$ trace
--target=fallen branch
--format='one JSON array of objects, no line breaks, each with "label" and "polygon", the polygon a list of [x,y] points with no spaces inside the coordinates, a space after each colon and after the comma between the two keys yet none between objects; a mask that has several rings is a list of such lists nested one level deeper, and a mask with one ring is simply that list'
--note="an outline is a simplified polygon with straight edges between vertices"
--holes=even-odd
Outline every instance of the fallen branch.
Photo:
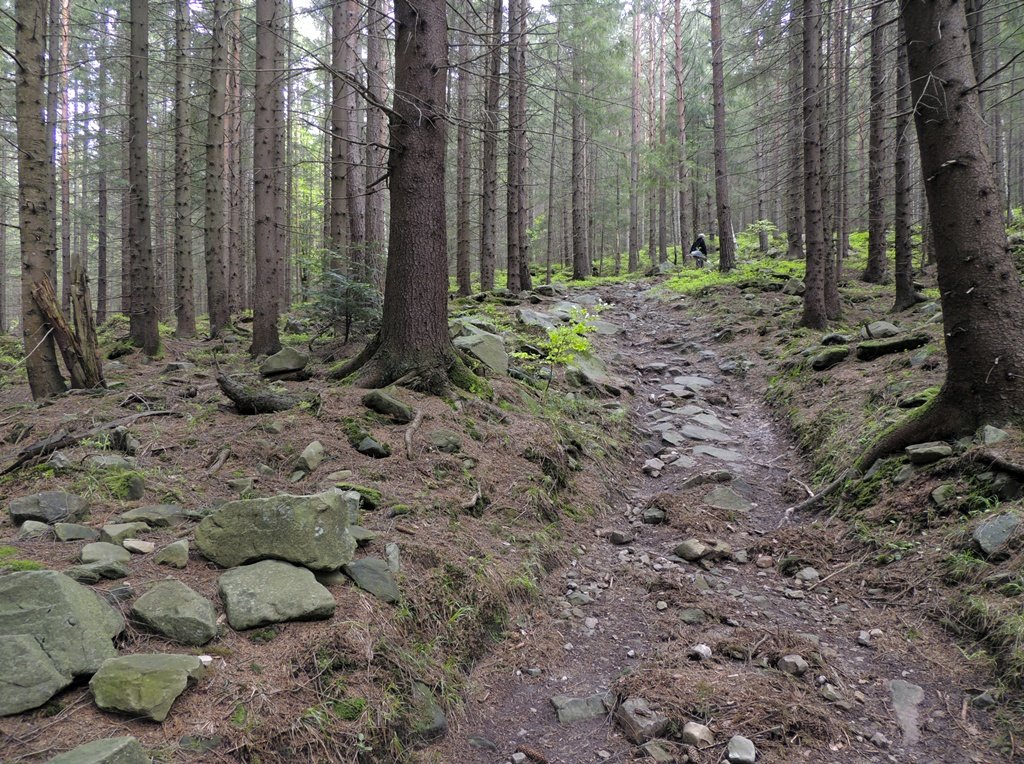
[{"label": "fallen branch", "polygon": [[1024,479],[1024,466],[1007,460],[991,451],[983,449],[975,452],[971,455],[972,461],[985,464],[990,468],[994,468],[998,470],[1012,475],[1015,477]]},{"label": "fallen branch", "polygon": [[231,447],[223,447],[210,463],[207,468],[207,474],[212,477],[223,467],[231,453]]},{"label": "fallen branch", "polygon": [[796,512],[803,511],[815,506],[844,485],[848,480],[861,478],[859,471],[852,467],[843,471],[836,480],[826,486],[818,493],[813,495],[799,503],[788,508],[784,511],[782,519],[779,524],[780,527],[791,519],[792,515]]},{"label": "fallen branch", "polygon": [[22,449],[15,460],[8,465],[0,474],[5,475],[58,450],[75,446],[81,441],[117,427],[127,426],[144,417],[159,416],[181,416],[180,413],[168,410],[142,412],[99,425],[77,433],[70,433],[65,430],[58,431]]},{"label": "fallen branch", "polygon": [[407,458],[411,461],[413,457],[412,445],[413,437],[415,433],[421,425],[424,417],[422,409],[417,409],[413,420],[409,427],[405,431],[404,436],[406,447]]},{"label": "fallen branch", "polygon": [[239,413],[246,415],[254,414],[273,413],[287,410],[297,406],[304,401],[315,402],[315,396],[301,397],[285,393],[277,393],[262,385],[246,385],[225,374],[218,374],[217,381],[221,390],[235,405]]}]

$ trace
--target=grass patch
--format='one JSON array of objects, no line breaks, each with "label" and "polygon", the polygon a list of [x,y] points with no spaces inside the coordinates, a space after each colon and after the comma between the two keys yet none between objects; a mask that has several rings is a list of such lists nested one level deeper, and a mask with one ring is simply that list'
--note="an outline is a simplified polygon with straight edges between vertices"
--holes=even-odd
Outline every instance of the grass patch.
[{"label": "grass patch", "polygon": [[46,569],[43,564],[33,560],[19,559],[16,557],[17,551],[14,547],[8,546],[0,546],[0,569],[13,572],[22,571],[29,571]]}]

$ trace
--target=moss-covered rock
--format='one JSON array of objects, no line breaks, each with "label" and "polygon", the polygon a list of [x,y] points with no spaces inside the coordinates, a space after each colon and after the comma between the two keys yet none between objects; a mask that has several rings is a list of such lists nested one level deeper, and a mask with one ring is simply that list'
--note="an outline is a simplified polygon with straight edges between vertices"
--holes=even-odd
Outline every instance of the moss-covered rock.
[{"label": "moss-covered rock", "polygon": [[198,680],[203,675],[203,665],[198,657],[186,655],[146,654],[134,654],[110,659],[103,664],[89,682],[89,686],[97,706],[105,710],[112,710],[161,722],[165,720],[172,705],[189,684]]}]

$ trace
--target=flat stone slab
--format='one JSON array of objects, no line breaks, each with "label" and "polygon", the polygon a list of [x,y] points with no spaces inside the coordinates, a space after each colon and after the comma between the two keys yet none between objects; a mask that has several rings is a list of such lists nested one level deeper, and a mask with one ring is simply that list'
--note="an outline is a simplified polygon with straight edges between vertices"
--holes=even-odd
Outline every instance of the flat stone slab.
[{"label": "flat stone slab", "polygon": [[974,530],[972,538],[976,546],[986,557],[995,558],[1006,556],[1008,543],[1020,525],[1020,518],[1016,513],[1008,512],[985,521]]},{"label": "flat stone slab", "polygon": [[56,537],[60,542],[81,541],[97,541],[100,537],[100,533],[95,529],[88,526],[72,523],[58,522],[53,525],[53,529]]},{"label": "flat stone slab", "polygon": [[316,620],[330,617],[335,611],[335,601],[329,590],[317,582],[310,570],[275,560],[267,560],[236,568],[223,574],[217,582],[229,624],[236,630],[244,630],[268,624],[296,620]]},{"label": "flat stone slab", "polygon": [[158,552],[156,554],[154,559],[158,564],[165,565],[179,569],[184,569],[187,565],[189,557],[189,544],[187,539],[181,539],[166,546]]},{"label": "flat stone slab", "polygon": [[144,533],[150,530],[148,524],[141,522],[123,523],[109,524],[102,527],[100,533],[100,540],[111,544],[118,545],[122,544],[124,540],[135,537],[140,533]]},{"label": "flat stone slab", "polygon": [[170,580],[158,583],[137,599],[131,610],[131,617],[149,629],[173,641],[187,645],[203,645],[217,636],[217,613],[212,603],[180,581]]},{"label": "flat stone slab", "polygon": [[952,455],[953,451],[950,444],[940,441],[934,441],[906,446],[905,451],[911,464],[920,465],[930,464]]},{"label": "flat stone slab", "polygon": [[304,369],[309,362],[309,356],[291,347],[285,347],[277,353],[270,356],[264,361],[260,368],[260,374],[265,377],[272,377]]},{"label": "flat stone slab", "polygon": [[82,548],[80,558],[81,562],[86,564],[97,562],[128,562],[132,556],[129,551],[118,545],[101,541],[87,544]]},{"label": "flat stone slab", "polygon": [[646,700],[642,698],[629,698],[619,705],[614,714],[614,718],[630,741],[638,745],[659,737],[668,729],[669,719],[665,716],[654,711]]},{"label": "flat stone slab", "polygon": [[560,724],[570,724],[604,716],[608,713],[605,701],[605,696],[601,694],[597,694],[582,698],[575,698],[564,695],[552,696],[551,702],[555,709]]},{"label": "flat stone slab", "polygon": [[728,462],[740,462],[745,460],[742,454],[734,450],[707,445],[699,445],[692,450],[694,454],[700,456],[706,456]]},{"label": "flat stone slab", "polygon": [[890,681],[889,687],[895,714],[903,734],[903,741],[907,746],[915,745],[920,739],[920,730],[918,724],[918,707],[924,699],[924,690],[919,686],[901,679]]},{"label": "flat stone slab", "polygon": [[103,664],[88,683],[96,705],[105,710],[112,710],[161,722],[165,720],[172,705],[189,684],[198,680],[204,673],[203,664],[197,656],[160,654],[133,654],[110,659]]},{"label": "flat stone slab", "polygon": [[0,716],[6,716],[41,706],[58,692],[71,683],[72,679],[56,670],[52,661],[34,637],[26,634],[14,634],[0,640],[0,666],[3,670],[0,674]]},{"label": "flat stone slab", "polygon": [[728,486],[717,486],[703,497],[703,501],[711,507],[722,510],[746,512],[752,508],[752,503]]},{"label": "flat stone slab", "polygon": [[45,491],[35,494],[16,498],[9,503],[8,510],[12,521],[16,526],[27,520],[34,520],[51,524],[62,521],[67,522],[76,522],[87,514],[89,507],[88,502],[80,496],[59,491]]},{"label": "flat stone slab", "polygon": [[906,336],[899,336],[886,339],[868,340],[857,345],[855,355],[858,360],[869,361],[885,355],[920,348],[931,342],[931,337],[925,333]]},{"label": "flat stone slab", "polygon": [[692,421],[698,425],[721,432],[729,429],[729,425],[722,422],[717,416],[712,413],[703,412],[692,416]]},{"label": "flat stone slab", "polygon": [[704,377],[692,375],[677,376],[673,380],[674,384],[691,389],[695,392],[699,392],[705,387],[714,386],[716,383],[712,380]]},{"label": "flat stone slab", "polygon": [[730,444],[736,442],[736,438],[721,431],[692,424],[686,424],[680,430],[681,434],[690,440],[707,441]]},{"label": "flat stone slab", "polygon": [[396,603],[402,598],[394,577],[385,561],[372,558],[357,559],[342,568],[345,574],[349,576],[356,585],[387,603]]},{"label": "flat stone slab", "polygon": [[661,389],[677,398],[689,399],[695,396],[694,390],[686,386],[671,384],[660,385]]},{"label": "flat stone slab", "polygon": [[151,764],[151,760],[146,754],[144,749],[137,739],[131,736],[100,739],[85,744],[60,755],[50,760],[49,764]]},{"label": "flat stone slab", "polygon": [[68,567],[64,572],[67,576],[80,583],[89,584],[95,583],[102,579],[114,580],[127,577],[129,572],[127,566],[124,562],[112,560],[102,560],[94,562]]},{"label": "flat stone slab", "polygon": [[522,323],[528,326],[534,326],[542,329],[546,331],[555,328],[561,320],[542,312],[527,308],[519,308],[517,311],[517,316]]},{"label": "flat stone slab", "polygon": [[174,527],[185,521],[185,514],[181,507],[171,504],[163,504],[159,505],[152,505],[135,508],[121,514],[117,518],[119,522],[126,523],[142,522],[153,528]]}]

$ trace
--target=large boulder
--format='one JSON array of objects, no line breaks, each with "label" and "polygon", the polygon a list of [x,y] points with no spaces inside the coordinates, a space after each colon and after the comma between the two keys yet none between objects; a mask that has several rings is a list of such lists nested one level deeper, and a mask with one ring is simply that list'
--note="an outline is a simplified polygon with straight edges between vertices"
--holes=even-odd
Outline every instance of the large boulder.
[{"label": "large boulder", "polygon": [[14,714],[40,706],[71,682],[71,678],[58,672],[51,660],[34,637],[26,634],[15,634],[0,640],[0,666],[4,667],[0,679],[0,716]]},{"label": "large boulder", "polygon": [[181,524],[185,519],[185,515],[180,506],[172,504],[163,504],[159,505],[151,505],[135,508],[120,514],[117,519],[120,523],[143,522],[152,527],[171,527]]},{"label": "large boulder", "polygon": [[77,747],[50,760],[49,764],[151,764],[151,760],[146,754],[143,748],[136,738],[129,736],[99,739]]},{"label": "large boulder", "polygon": [[599,395],[618,396],[627,386],[623,380],[611,374],[602,360],[598,357],[589,353],[577,353],[567,365],[566,376],[572,382],[582,387],[588,388]]},{"label": "large boulder", "polygon": [[363,405],[375,412],[388,417],[396,423],[401,424],[412,422],[415,416],[415,411],[412,406],[395,396],[391,390],[385,389],[375,389],[365,394],[362,399]]},{"label": "large boulder", "polygon": [[181,644],[200,645],[207,643],[217,635],[217,613],[211,602],[177,580],[168,580],[156,584],[133,604],[131,617],[153,631]]},{"label": "large boulder", "polygon": [[268,357],[260,367],[260,374],[265,377],[275,377],[281,375],[303,370],[309,362],[309,356],[293,348],[285,347],[279,352]]},{"label": "large boulder", "polygon": [[88,683],[96,703],[101,709],[119,711],[135,717],[142,717],[161,722],[165,720],[173,703],[189,684],[202,677],[204,670],[201,660],[197,656],[161,654],[134,654],[110,659],[103,664]]},{"label": "large boulder", "polygon": [[33,520],[52,524],[58,522],[74,522],[80,520],[87,514],[89,507],[88,502],[80,496],[59,491],[45,491],[40,493],[13,499],[9,505],[9,513],[12,521],[16,526],[27,520]]},{"label": "large boulder", "polygon": [[884,321],[875,321],[867,324],[860,329],[860,336],[865,339],[881,339],[894,337],[901,333],[901,329],[890,322]]},{"label": "large boulder", "polygon": [[219,589],[229,624],[236,630],[249,629],[268,624],[296,620],[313,620],[331,617],[335,608],[335,602],[328,589],[317,582],[310,571],[284,562],[268,560],[226,571],[219,579]]},{"label": "large boulder", "polygon": [[503,376],[508,374],[508,354],[505,348],[503,339],[495,334],[482,332],[454,338],[454,343],[456,347],[468,353],[482,363],[495,374]]},{"label": "large boulder", "polygon": [[352,560],[356,544],[348,530],[352,498],[349,493],[334,490],[311,496],[280,495],[268,498],[238,500],[226,503],[201,521],[195,532],[196,545],[202,554],[222,567],[231,567],[266,559],[284,560],[318,571],[336,570]]},{"label": "large boulder", "polygon": [[972,538],[979,551],[988,558],[998,560],[1008,556],[1009,545],[1021,524],[1020,518],[1015,512],[1007,512],[986,520],[973,531]]}]

